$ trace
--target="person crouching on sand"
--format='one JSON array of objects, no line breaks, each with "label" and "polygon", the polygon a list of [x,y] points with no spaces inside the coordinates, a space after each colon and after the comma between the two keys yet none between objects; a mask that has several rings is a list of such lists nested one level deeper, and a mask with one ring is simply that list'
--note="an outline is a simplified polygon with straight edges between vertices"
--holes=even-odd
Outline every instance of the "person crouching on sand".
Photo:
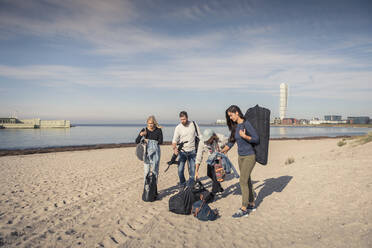
[{"label": "person crouching on sand", "polygon": [[[198,173],[200,165],[203,159],[203,154],[205,153],[209,156],[216,153],[221,151],[222,147],[226,145],[227,141],[226,137],[221,134],[217,134],[210,129],[205,129],[199,143],[196,158],[196,164],[195,179],[198,180]],[[212,192],[213,196],[220,192],[223,192],[224,190],[221,185],[217,180],[215,170],[213,165],[207,163],[207,175],[211,178],[212,182]]]},{"label": "person crouching on sand", "polygon": [[222,151],[223,153],[227,153],[235,143],[237,143],[238,149],[238,161],[240,172],[240,184],[242,195],[242,205],[240,209],[232,216],[235,218],[237,218],[248,215],[250,211],[255,211],[254,194],[251,181],[251,173],[254,167],[256,162],[255,157],[255,152],[252,145],[259,143],[259,137],[255,129],[254,129],[249,121],[245,119],[239,107],[235,105],[231,105],[225,112],[226,116],[227,125],[231,133],[228,144],[224,148]]},{"label": "person crouching on sand", "polygon": [[[159,164],[161,152],[160,151],[160,146],[163,142],[163,136],[161,127],[156,120],[155,116],[148,116],[147,123],[147,127],[142,129],[136,139],[136,144],[140,143],[143,138],[147,144],[147,149],[146,156],[144,160],[144,180],[146,180],[146,177],[150,170],[154,173],[158,180],[159,168]],[[150,154],[149,149],[154,150]]]}]

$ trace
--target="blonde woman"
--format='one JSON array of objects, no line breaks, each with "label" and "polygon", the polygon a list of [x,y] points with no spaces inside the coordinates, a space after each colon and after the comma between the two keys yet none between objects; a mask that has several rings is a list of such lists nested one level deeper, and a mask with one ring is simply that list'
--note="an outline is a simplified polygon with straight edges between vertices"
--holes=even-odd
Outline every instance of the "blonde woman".
[{"label": "blonde woman", "polygon": [[[136,144],[140,143],[141,139],[144,138],[147,144],[147,154],[144,161],[144,178],[146,179],[147,174],[151,171],[155,174],[156,178],[158,178],[159,169],[160,153],[160,146],[163,142],[163,136],[161,128],[156,120],[155,116],[148,116],[147,123],[147,127],[142,129],[136,139]],[[149,152],[150,148],[153,152]]]}]

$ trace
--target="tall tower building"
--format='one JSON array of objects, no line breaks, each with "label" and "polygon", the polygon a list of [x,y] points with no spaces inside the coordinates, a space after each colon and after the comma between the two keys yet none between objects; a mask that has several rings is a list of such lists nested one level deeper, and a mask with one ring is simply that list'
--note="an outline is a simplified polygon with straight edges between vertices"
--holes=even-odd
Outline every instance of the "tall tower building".
[{"label": "tall tower building", "polygon": [[285,83],[281,83],[280,86],[280,110],[279,108],[280,119],[283,120],[285,118],[287,110],[288,96],[288,85]]}]

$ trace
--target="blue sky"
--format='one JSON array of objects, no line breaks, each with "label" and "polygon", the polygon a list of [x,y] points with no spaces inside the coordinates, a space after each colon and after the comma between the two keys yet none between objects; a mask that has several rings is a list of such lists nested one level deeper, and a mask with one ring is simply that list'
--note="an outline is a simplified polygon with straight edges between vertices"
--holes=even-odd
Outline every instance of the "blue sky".
[{"label": "blue sky", "polygon": [[344,116],[372,116],[372,1],[233,1],[157,1],[153,0],[123,1],[84,0],[80,1],[24,0],[0,0],[0,116],[7,116],[16,112],[20,118],[39,117],[43,119],[68,119],[75,123],[119,123],[144,122],[148,115],[154,114],[162,124],[178,122],[178,113],[182,110],[188,111],[190,118],[206,124],[224,116],[225,109],[232,104],[238,104],[244,111],[249,107],[259,104],[272,110],[272,116],[279,116],[279,86],[283,81],[289,85],[288,116],[300,118],[322,117],[327,114],[338,114]]}]

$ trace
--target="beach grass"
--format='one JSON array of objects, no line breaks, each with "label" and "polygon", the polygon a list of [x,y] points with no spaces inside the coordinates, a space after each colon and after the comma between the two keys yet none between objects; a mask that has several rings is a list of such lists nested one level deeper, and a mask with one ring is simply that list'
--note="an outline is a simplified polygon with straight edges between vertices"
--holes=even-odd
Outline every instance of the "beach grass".
[{"label": "beach grass", "polygon": [[341,147],[347,144],[345,140],[346,139],[343,139],[336,144],[340,147]]},{"label": "beach grass", "polygon": [[367,143],[372,142],[372,131],[368,133],[365,136],[357,137],[354,142],[355,147],[357,145],[363,145]]}]

